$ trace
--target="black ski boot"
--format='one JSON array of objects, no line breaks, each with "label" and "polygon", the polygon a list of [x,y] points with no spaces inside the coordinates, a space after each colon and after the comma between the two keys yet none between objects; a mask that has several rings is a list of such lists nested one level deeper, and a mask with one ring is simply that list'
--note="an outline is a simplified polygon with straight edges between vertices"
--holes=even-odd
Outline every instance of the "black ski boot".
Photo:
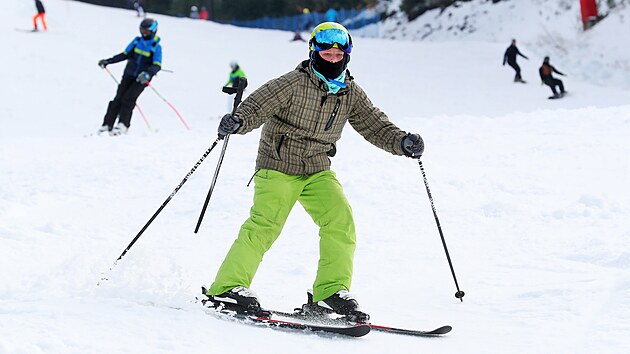
[{"label": "black ski boot", "polygon": [[369,319],[369,315],[359,310],[359,306],[357,300],[346,290],[341,290],[324,300],[317,302],[313,302],[313,296],[310,290],[307,293],[307,303],[302,306],[302,313],[315,316],[327,316],[334,313],[343,315],[346,320],[353,322],[367,322]]},{"label": "black ski boot", "polygon": [[204,302],[204,305],[210,303],[210,307],[218,309],[223,309],[236,312],[240,314],[253,315],[264,317],[269,317],[271,313],[261,308],[260,304],[254,292],[249,289],[242,286],[238,286],[218,295],[208,295],[206,289],[202,287],[203,294],[207,296],[208,299]]}]

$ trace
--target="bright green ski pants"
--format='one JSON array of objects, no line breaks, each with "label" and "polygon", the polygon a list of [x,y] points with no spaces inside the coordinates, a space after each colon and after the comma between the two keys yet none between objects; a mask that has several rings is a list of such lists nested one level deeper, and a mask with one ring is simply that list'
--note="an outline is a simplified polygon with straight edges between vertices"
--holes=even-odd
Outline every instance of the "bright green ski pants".
[{"label": "bright green ski pants", "polygon": [[237,286],[249,287],[266,251],[270,248],[279,235],[292,208],[298,200],[319,227],[319,249],[320,255],[317,274],[313,287],[314,301],[320,301],[343,289],[349,290],[353,271],[353,259],[356,241],[355,228],[351,208],[333,171],[327,170],[307,176],[292,176],[273,170],[261,169],[255,176],[254,203],[250,211],[250,216],[241,227],[239,234],[225,258],[207,294],[218,295]]}]

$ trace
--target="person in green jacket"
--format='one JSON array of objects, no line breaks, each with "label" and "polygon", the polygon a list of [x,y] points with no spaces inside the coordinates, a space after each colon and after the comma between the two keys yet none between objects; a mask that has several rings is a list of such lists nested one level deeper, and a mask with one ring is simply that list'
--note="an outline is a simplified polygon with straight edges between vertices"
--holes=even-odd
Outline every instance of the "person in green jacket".
[{"label": "person in green jacket", "polygon": [[[233,59],[230,63],[230,68],[231,70],[229,74],[228,80],[224,86],[231,87],[238,87],[238,80],[241,78],[247,78],[244,72],[241,68],[239,64]],[[234,95],[229,95],[231,96],[227,96],[227,110],[230,112],[233,106],[233,101],[235,97]]]},{"label": "person in green jacket", "polygon": [[212,304],[255,314],[265,313],[255,295],[249,287],[265,253],[278,237],[294,204],[299,202],[319,227],[320,247],[318,268],[312,291],[308,293],[308,301],[302,308],[307,312],[340,314],[353,321],[367,321],[370,315],[360,310],[357,301],[350,293],[356,237],[352,211],[341,186],[330,166],[330,158],[336,154],[336,142],[340,139],[343,127],[348,123],[370,143],[392,154],[419,159],[424,150],[424,144],[420,135],[405,132],[389,121],[387,116],[371,103],[364,91],[354,80],[347,68],[352,48],[352,40],[346,28],[336,22],[325,22],[315,27],[311,34],[309,59],[302,62],[292,71],[266,83],[249,95],[233,114],[223,116],[218,128],[219,138],[232,134],[246,134],[262,126],[261,135],[256,163],[254,201],[248,217],[218,271],[214,281],[206,293]]},{"label": "person in green jacket", "polygon": [[231,61],[230,64],[231,72],[230,70],[228,81],[226,82],[224,86],[237,87],[238,85],[238,79],[241,78],[246,78],[246,76],[244,72],[236,61]]}]

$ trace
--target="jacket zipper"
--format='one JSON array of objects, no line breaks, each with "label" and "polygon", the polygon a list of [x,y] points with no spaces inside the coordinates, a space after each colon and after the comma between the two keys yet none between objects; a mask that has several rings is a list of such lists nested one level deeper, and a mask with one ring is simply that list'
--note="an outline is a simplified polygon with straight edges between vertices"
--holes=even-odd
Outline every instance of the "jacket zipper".
[{"label": "jacket zipper", "polygon": [[338,112],[341,102],[341,101],[338,97],[334,107],[334,108],[326,125],[324,130],[327,131],[331,128],[335,118]]},{"label": "jacket zipper", "polygon": [[[134,76],[138,77],[137,76],[139,73],[140,66],[142,58],[143,57],[139,54],[137,54],[138,57],[136,63],[136,67],[134,71]],[[137,45],[137,43],[134,47],[134,51]]]}]

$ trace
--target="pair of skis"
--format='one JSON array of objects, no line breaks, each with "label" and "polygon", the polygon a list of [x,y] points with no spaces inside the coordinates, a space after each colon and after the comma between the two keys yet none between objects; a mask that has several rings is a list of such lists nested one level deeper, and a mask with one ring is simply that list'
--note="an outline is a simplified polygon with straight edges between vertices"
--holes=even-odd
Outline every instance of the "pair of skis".
[{"label": "pair of skis", "polygon": [[300,313],[290,313],[272,310],[265,310],[257,314],[236,311],[225,307],[221,305],[217,307],[210,301],[205,301],[204,305],[211,313],[215,314],[220,318],[230,318],[245,323],[260,325],[276,328],[309,332],[314,332],[327,333],[345,336],[356,337],[361,337],[367,335],[371,330],[382,332],[400,334],[423,337],[436,337],[449,333],[453,328],[447,325],[431,330],[414,330],[385,326],[377,325],[369,323],[360,323],[350,322],[342,318],[331,318],[325,315],[319,316]]}]

